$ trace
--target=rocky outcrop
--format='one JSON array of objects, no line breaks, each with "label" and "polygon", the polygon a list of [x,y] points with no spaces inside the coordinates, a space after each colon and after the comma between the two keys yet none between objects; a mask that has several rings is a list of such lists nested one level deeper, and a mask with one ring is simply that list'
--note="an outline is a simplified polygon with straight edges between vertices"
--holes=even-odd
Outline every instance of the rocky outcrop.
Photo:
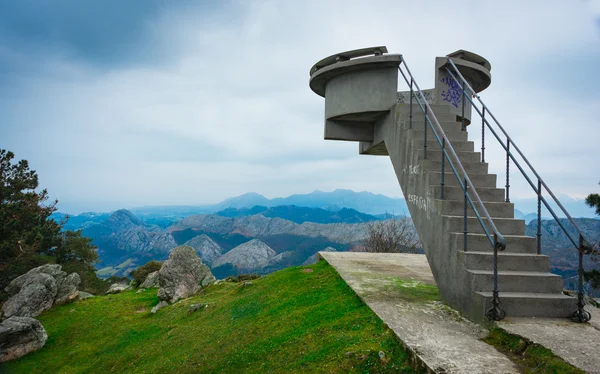
[{"label": "rocky outcrop", "polygon": [[145,280],[140,286],[140,288],[158,288],[159,286],[159,271],[155,271],[148,274]]},{"label": "rocky outcrop", "polygon": [[339,243],[352,243],[362,240],[368,234],[368,223],[347,224],[343,223],[325,224],[306,222],[299,224],[280,218],[268,218],[261,215],[256,215],[244,217],[227,218],[211,214],[205,214],[186,217],[169,228],[168,231],[173,231],[191,229],[222,235],[234,233],[250,237],[257,237],[282,234],[288,234],[313,237],[324,237],[331,241]]},{"label": "rocky outcrop", "polygon": [[[301,265],[303,266],[315,264],[318,262],[318,253],[316,253],[311,256],[307,258],[307,260]],[[334,252],[338,251],[334,248],[332,247],[326,247],[326,248],[320,251],[321,252]]]},{"label": "rocky outcrop", "polygon": [[221,256],[222,252],[221,247],[205,234],[203,234],[195,237],[183,244],[194,248],[204,263],[210,267],[217,258]]},{"label": "rocky outcrop", "polygon": [[112,284],[106,294],[115,294],[120,293],[130,288],[131,287],[127,284],[119,283],[115,283],[113,284]]},{"label": "rocky outcrop", "polygon": [[174,302],[182,298],[186,298],[194,294],[203,287],[215,281],[215,278],[208,267],[205,265],[192,247],[182,245],[173,249],[170,254],[168,260],[164,262],[159,272],[159,280],[160,288],[158,292],[158,296],[161,301]]},{"label": "rocky outcrop", "polygon": [[26,273],[14,279],[5,289],[10,297],[1,308],[5,319],[13,316],[28,317],[34,317],[56,305],[64,304],[73,301],[77,299],[79,292],[77,289],[81,281],[79,275],[75,273],[68,275],[62,269],[60,265],[54,264],[47,264],[33,269]]},{"label": "rocky outcrop", "polygon": [[0,323],[0,362],[5,362],[22,356],[30,352],[35,351],[43,347],[48,337],[46,332],[40,322],[33,318],[29,317],[23,317],[13,316]]},{"label": "rocky outcrop", "polygon": [[69,303],[77,299],[79,295],[78,287],[81,283],[81,279],[78,273],[72,273],[65,277],[60,277],[58,281],[58,289],[56,298],[53,305],[60,305]]},{"label": "rocky outcrop", "polygon": [[234,248],[213,262],[213,268],[226,264],[230,264],[240,269],[249,270],[258,270],[268,265],[271,260],[278,254],[261,240],[253,239]]}]

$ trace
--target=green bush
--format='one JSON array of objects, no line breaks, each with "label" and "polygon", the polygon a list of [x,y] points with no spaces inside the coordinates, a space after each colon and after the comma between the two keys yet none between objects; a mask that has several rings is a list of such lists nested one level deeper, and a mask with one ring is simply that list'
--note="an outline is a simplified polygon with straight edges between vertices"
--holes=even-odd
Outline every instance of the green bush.
[{"label": "green bush", "polygon": [[157,261],[153,260],[141,266],[131,272],[130,274],[133,278],[137,287],[143,283],[148,275],[153,272],[161,269],[162,262]]}]

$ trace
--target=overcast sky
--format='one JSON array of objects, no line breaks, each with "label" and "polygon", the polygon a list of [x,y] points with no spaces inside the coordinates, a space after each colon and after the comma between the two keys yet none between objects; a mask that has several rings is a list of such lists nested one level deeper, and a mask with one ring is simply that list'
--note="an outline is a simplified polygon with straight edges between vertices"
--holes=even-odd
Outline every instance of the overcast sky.
[{"label": "overcast sky", "polygon": [[[70,0],[35,1],[7,0],[0,3],[0,147],[14,151],[18,159],[27,159],[61,209],[70,213],[147,205],[208,204],[253,190],[270,198],[340,188],[402,196],[388,157],[359,156],[356,143],[323,141],[323,100],[308,88],[309,69],[316,61],[335,52],[375,45],[386,45],[391,52],[403,54],[422,88],[433,87],[434,58],[464,48],[486,57],[492,64],[493,83],[481,96],[556,193],[579,199],[599,190],[600,82],[600,1],[349,1],[202,1],[114,0],[92,1]],[[504,175],[504,160],[489,157],[491,171]],[[529,197],[530,192],[516,187],[511,194],[516,197]]]}]

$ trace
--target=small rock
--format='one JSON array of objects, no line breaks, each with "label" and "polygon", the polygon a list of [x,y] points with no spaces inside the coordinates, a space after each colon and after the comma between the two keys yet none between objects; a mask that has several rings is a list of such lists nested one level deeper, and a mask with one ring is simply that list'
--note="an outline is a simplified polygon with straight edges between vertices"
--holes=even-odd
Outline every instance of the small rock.
[{"label": "small rock", "polygon": [[151,309],[151,313],[155,314],[157,311],[166,306],[168,306],[168,304],[167,302],[163,300],[164,301],[160,301],[156,306]]},{"label": "small rock", "polygon": [[378,354],[380,359],[383,360],[385,357],[385,353],[383,351],[379,351]]},{"label": "small rock", "polygon": [[29,317],[25,317],[13,316],[0,323],[0,362],[5,362],[22,356],[30,352],[35,351],[43,347],[48,337],[46,332],[40,322],[33,318]]},{"label": "small rock", "polygon": [[136,293],[140,293],[144,291],[146,289],[139,289],[139,291],[138,289]]},{"label": "small rock", "polygon": [[199,310],[203,308],[205,308],[209,306],[206,304],[192,304],[190,305],[189,314],[190,314]]},{"label": "small rock", "polygon": [[79,291],[78,299],[81,300],[82,300],[86,299],[91,298],[96,296],[92,294],[87,292],[81,291]]},{"label": "small rock", "polygon": [[251,286],[254,284],[250,281],[244,281],[243,285],[244,287]]},{"label": "small rock", "polygon": [[112,284],[106,294],[116,294],[126,290],[130,288],[130,286],[126,284],[118,283],[114,283],[116,284]]}]

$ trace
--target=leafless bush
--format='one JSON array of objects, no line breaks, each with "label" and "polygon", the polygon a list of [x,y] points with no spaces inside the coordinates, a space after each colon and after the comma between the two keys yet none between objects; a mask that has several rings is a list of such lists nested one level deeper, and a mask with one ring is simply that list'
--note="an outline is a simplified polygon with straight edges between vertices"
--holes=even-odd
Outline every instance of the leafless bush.
[{"label": "leafless bush", "polygon": [[397,253],[418,253],[420,248],[420,244],[417,233],[412,221],[408,216],[402,218],[379,221],[375,221],[368,224],[368,232],[367,236],[363,241],[363,247],[366,252]]}]

